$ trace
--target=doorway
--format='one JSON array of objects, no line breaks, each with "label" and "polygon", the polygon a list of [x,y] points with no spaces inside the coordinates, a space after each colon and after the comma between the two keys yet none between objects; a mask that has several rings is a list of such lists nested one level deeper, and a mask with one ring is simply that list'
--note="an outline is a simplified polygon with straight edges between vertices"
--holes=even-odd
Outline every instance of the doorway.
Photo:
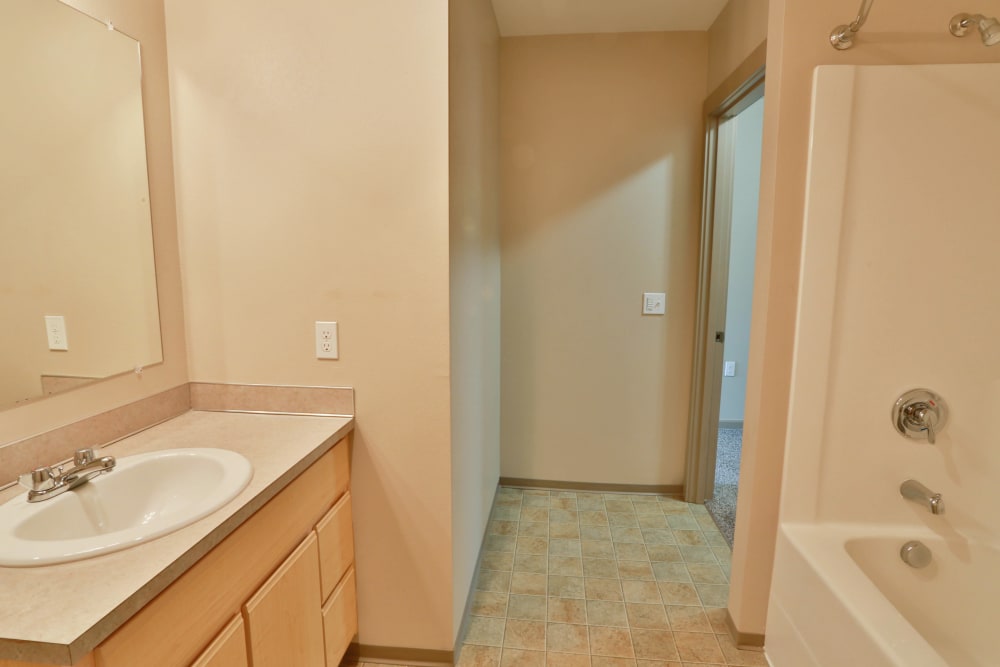
[{"label": "doorway", "polygon": [[699,309],[696,358],[693,392],[686,501],[704,503],[731,546],[734,534],[741,454],[755,254],[764,100],[763,73],[762,69],[717,109],[708,114],[704,208],[698,305]]}]

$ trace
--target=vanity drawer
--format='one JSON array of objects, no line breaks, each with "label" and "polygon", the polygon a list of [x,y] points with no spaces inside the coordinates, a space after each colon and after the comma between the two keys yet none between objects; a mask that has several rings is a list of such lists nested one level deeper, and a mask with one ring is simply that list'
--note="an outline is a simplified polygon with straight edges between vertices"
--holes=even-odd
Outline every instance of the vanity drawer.
[{"label": "vanity drawer", "polygon": [[352,566],[322,609],[324,630],[327,667],[335,667],[339,664],[358,629],[357,616],[357,600],[354,568]]},{"label": "vanity drawer", "polygon": [[247,653],[244,624],[241,616],[236,616],[232,621],[194,663],[191,667],[247,667],[249,663]]},{"label": "vanity drawer", "polygon": [[322,600],[326,601],[354,560],[354,548],[351,495],[348,491],[316,526],[319,548]]}]

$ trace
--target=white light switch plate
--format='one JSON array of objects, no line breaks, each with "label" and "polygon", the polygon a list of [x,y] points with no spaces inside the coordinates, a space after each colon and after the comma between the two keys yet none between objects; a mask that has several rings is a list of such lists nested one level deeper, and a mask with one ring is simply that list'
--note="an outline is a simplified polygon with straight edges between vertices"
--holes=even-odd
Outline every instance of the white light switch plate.
[{"label": "white light switch plate", "polygon": [[735,361],[724,361],[724,377],[734,377],[736,369],[735,368]]},{"label": "white light switch plate", "polygon": [[665,314],[665,305],[666,297],[665,293],[643,293],[643,308],[642,313],[645,315],[661,315]]},{"label": "white light switch plate", "polygon": [[338,338],[338,327],[337,322],[323,322],[317,321],[315,324],[315,335],[316,359],[339,359]]},{"label": "white light switch plate", "polygon": [[48,349],[53,350],[68,351],[68,343],[65,320],[64,316],[44,316],[48,342]]}]

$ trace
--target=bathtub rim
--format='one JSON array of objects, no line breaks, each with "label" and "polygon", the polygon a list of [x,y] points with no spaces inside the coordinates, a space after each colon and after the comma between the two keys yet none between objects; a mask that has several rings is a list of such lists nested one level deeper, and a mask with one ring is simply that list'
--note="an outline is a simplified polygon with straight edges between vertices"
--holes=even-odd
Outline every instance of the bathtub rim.
[{"label": "bathtub rim", "polygon": [[917,631],[868,576],[847,550],[848,540],[869,538],[909,540],[914,539],[930,541],[941,539],[939,535],[923,527],[896,524],[824,523],[807,523],[783,522],[779,528],[778,549],[783,541],[805,561],[831,594],[857,622],[858,627],[883,653],[886,658],[899,667],[951,667],[932,645]]}]

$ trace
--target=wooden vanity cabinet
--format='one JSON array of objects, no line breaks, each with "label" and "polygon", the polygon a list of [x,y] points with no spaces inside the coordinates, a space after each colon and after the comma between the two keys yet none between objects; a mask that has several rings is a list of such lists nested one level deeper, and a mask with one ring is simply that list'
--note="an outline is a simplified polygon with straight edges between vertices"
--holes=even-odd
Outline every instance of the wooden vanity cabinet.
[{"label": "wooden vanity cabinet", "polygon": [[[335,667],[343,656],[342,639],[330,647],[324,638],[350,631],[347,642],[357,631],[353,570],[353,541],[350,511],[348,442],[345,437],[152,601],[94,650],[97,667],[134,667],[140,663],[162,667],[241,667],[246,664],[261,667],[293,665],[304,667]],[[331,604],[340,610],[326,622],[325,612]],[[334,582],[327,596],[323,577]],[[243,643],[242,663],[236,644]]]},{"label": "wooden vanity cabinet", "polygon": [[193,664],[192,667],[248,667],[249,663],[248,659],[243,618],[237,615],[230,623]]}]

